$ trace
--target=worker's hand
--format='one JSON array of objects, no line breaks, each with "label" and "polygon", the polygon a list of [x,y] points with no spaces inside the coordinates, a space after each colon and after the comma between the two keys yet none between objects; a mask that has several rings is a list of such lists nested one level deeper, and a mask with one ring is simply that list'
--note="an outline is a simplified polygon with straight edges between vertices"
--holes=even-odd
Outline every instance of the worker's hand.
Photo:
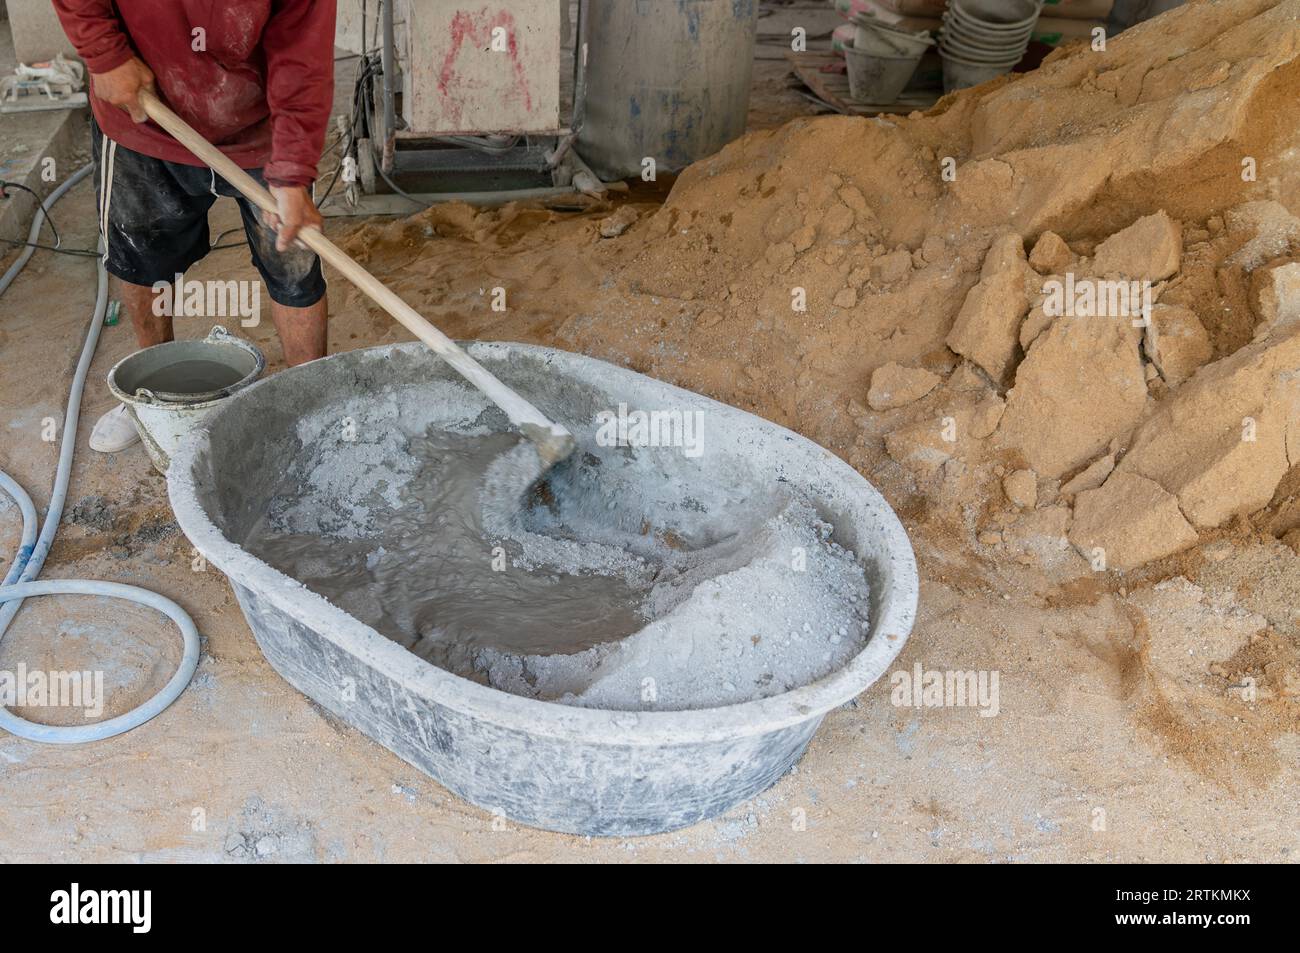
[{"label": "worker's hand", "polygon": [[139,94],[142,89],[154,90],[154,74],[138,57],[133,58],[106,73],[92,74],[92,88],[95,95],[109,104],[127,110],[134,122],[141,123],[147,121],[148,117],[139,101]]},{"label": "worker's hand", "polygon": [[286,251],[294,241],[301,228],[308,226],[321,227],[323,220],[312,200],[308,187],[280,187],[272,185],[269,190],[277,202],[277,213],[264,212],[263,217],[267,224],[277,232],[276,249],[281,252]]}]

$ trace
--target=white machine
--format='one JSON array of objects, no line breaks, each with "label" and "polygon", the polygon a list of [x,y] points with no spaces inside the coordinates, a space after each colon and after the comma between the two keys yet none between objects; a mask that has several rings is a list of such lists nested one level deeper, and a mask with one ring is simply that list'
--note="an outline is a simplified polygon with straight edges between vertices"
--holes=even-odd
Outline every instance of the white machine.
[{"label": "white machine", "polygon": [[557,0],[517,0],[467,3],[456,0],[399,0],[398,9],[405,9],[404,34],[398,47],[401,76],[403,135],[476,134],[486,131],[555,135],[560,123],[561,3]]},{"label": "white machine", "polygon": [[[598,194],[605,188],[572,149],[584,113],[586,61],[586,0],[578,1],[578,30],[571,57],[566,50],[570,27],[569,0],[378,0],[378,9],[363,0],[359,65],[351,124],[345,131],[345,208],[362,212],[409,211],[412,206],[450,198],[487,202],[579,191]],[[562,125],[562,74],[570,63],[574,72],[568,126]]]}]

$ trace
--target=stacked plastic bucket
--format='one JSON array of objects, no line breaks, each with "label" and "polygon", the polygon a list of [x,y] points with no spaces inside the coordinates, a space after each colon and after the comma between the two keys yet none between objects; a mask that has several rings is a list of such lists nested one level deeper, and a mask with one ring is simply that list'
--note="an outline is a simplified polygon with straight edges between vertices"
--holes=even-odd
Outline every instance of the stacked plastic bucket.
[{"label": "stacked plastic bucket", "polygon": [[853,47],[844,49],[851,98],[860,102],[876,104],[890,104],[898,99],[915,71],[922,55],[935,44],[928,32],[912,33],[896,29],[866,16],[858,16],[853,19],[856,28]]},{"label": "stacked plastic bucket", "polygon": [[980,84],[1010,71],[1023,57],[1041,9],[1042,0],[950,0],[944,18],[939,47],[942,59],[945,92]]}]

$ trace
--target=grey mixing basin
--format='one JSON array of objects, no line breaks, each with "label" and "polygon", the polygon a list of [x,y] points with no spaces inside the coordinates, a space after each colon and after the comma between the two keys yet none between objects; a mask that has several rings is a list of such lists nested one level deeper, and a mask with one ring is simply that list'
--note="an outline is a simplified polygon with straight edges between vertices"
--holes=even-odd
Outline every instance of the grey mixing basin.
[{"label": "grey mixing basin", "polygon": [[286,460],[302,449],[297,423],[307,412],[341,403],[348,395],[386,395],[398,412],[433,382],[462,386],[454,372],[419,343],[351,351],[278,373],[225,402],[177,452],[168,479],[170,499],[182,530],[204,556],[229,577],[250,628],[267,660],[288,683],[463,798],[489,811],[530,826],[583,835],[638,835],[673,830],[719,814],[770,786],[801,757],[825,713],[857,696],[881,676],[902,649],[915,619],[918,583],[914,555],[901,523],[878,492],[852,468],[821,447],[770,422],[679,388],[594,359],[543,347],[481,342],[467,346],[472,355],[513,388],[572,428],[580,445],[592,446],[596,408],[630,405],[704,410],[710,422],[710,452],[804,493],[835,528],[835,540],[857,555],[871,588],[869,641],[846,665],[817,681],[771,697],[705,710],[655,711],[600,710],[513,695],[449,673],[415,655],[240,547],[267,504]]}]

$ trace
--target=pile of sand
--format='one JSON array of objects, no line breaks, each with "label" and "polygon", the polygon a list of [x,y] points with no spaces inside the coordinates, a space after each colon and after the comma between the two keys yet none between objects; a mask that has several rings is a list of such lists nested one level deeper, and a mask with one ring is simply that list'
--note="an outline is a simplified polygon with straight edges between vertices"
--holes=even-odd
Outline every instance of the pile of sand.
[{"label": "pile of sand", "polygon": [[[665,207],[634,230],[644,242],[622,275],[636,292],[693,304],[688,361],[721,354],[716,373],[733,375],[732,390],[764,413],[836,446],[874,480],[896,463],[919,494],[953,514],[984,546],[1021,559],[1068,560],[1077,551],[1093,569],[1128,569],[1194,545],[1199,533],[1268,507],[1288,471],[1300,463],[1300,224],[1284,204],[1300,208],[1300,174],[1291,158],[1300,106],[1300,50],[1294,41],[1300,2],[1195,4],[1112,39],[1103,53],[1082,46],[1058,52],[1037,72],[947,99],[933,112],[904,119],[799,121],[748,137],[683,173]],[[1300,518],[1294,498],[1265,516],[1274,535],[1296,542]]]}]

